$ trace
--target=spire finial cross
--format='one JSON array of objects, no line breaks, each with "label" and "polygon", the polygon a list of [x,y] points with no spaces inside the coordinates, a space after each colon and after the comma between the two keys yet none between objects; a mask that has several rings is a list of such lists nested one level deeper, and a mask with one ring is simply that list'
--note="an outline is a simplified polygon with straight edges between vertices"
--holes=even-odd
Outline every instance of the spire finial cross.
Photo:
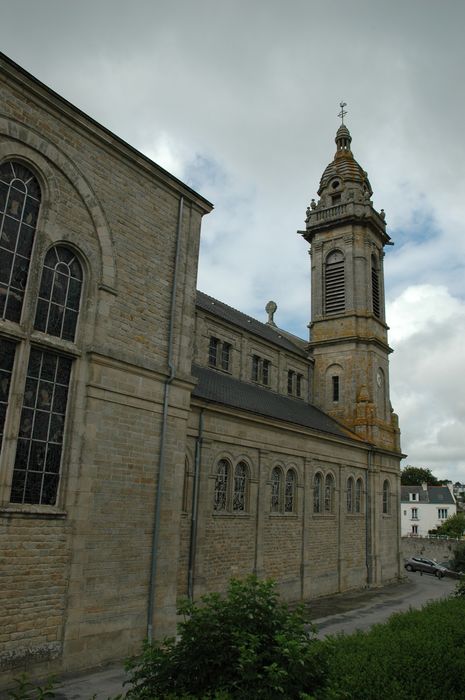
[{"label": "spire finial cross", "polygon": [[345,117],[347,113],[344,109],[347,105],[348,104],[342,101],[340,103],[341,110],[339,114],[338,115],[341,119],[343,125],[344,123],[344,115]]}]

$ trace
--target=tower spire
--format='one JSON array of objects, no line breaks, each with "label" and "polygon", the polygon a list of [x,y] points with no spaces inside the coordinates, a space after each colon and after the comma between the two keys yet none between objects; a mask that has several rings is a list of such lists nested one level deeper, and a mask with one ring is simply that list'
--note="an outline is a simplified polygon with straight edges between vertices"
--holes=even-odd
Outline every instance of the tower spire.
[{"label": "tower spire", "polygon": [[344,115],[345,117],[347,113],[344,109],[347,105],[348,104],[342,101],[341,101],[339,106],[341,107],[341,110],[338,115],[341,119],[341,125],[344,125]]}]

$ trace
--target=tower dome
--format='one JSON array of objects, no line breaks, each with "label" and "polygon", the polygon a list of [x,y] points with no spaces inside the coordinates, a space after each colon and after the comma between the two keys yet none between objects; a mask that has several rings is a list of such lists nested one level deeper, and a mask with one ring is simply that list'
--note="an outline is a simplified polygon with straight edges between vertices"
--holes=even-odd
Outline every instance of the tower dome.
[{"label": "tower dome", "polygon": [[345,124],[341,124],[337,131],[335,139],[337,149],[332,162],[326,167],[321,178],[317,195],[321,196],[330,185],[340,181],[350,187],[355,185],[359,189],[370,196],[373,194],[367,174],[355,159],[350,147],[352,138],[348,128]]}]

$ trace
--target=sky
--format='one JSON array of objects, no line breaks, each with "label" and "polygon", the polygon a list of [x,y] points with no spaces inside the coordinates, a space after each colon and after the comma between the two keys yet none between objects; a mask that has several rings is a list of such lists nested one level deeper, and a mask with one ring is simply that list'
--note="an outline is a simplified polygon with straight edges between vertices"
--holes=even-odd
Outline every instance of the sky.
[{"label": "sky", "polygon": [[212,201],[216,208],[203,221],[198,288],[261,320],[266,320],[264,306],[272,298],[279,307],[274,320],[282,327],[307,339],[310,314],[310,283],[308,245],[296,232],[304,228],[305,210],[316,193],[321,174],[334,155],[340,101],[345,100],[354,156],[369,175],[376,209],[385,208],[388,232],[396,245],[385,250],[385,280],[389,341],[394,350],[390,360],[391,403],[399,415],[405,464],[430,468],[437,477],[465,482],[465,183],[463,122],[465,113],[465,3],[461,0],[325,0],[195,0],[79,0],[1,0],[0,49],[37,78]]}]

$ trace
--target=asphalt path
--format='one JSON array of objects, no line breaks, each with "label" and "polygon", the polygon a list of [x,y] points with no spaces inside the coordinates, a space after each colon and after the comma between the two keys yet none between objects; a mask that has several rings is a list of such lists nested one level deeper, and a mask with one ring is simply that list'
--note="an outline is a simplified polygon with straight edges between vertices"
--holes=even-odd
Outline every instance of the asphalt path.
[{"label": "asphalt path", "polygon": [[[317,629],[317,636],[321,639],[327,636],[341,633],[349,634],[359,630],[366,630],[378,623],[384,622],[394,613],[420,608],[430,601],[446,598],[454,592],[457,581],[449,578],[440,579],[428,574],[406,572],[406,580],[402,583],[375,590],[358,600],[353,598],[345,603],[345,607],[352,605],[352,609],[340,611],[311,620]],[[338,596],[331,596],[334,611],[334,605],[344,608],[344,595],[339,603]]]}]

